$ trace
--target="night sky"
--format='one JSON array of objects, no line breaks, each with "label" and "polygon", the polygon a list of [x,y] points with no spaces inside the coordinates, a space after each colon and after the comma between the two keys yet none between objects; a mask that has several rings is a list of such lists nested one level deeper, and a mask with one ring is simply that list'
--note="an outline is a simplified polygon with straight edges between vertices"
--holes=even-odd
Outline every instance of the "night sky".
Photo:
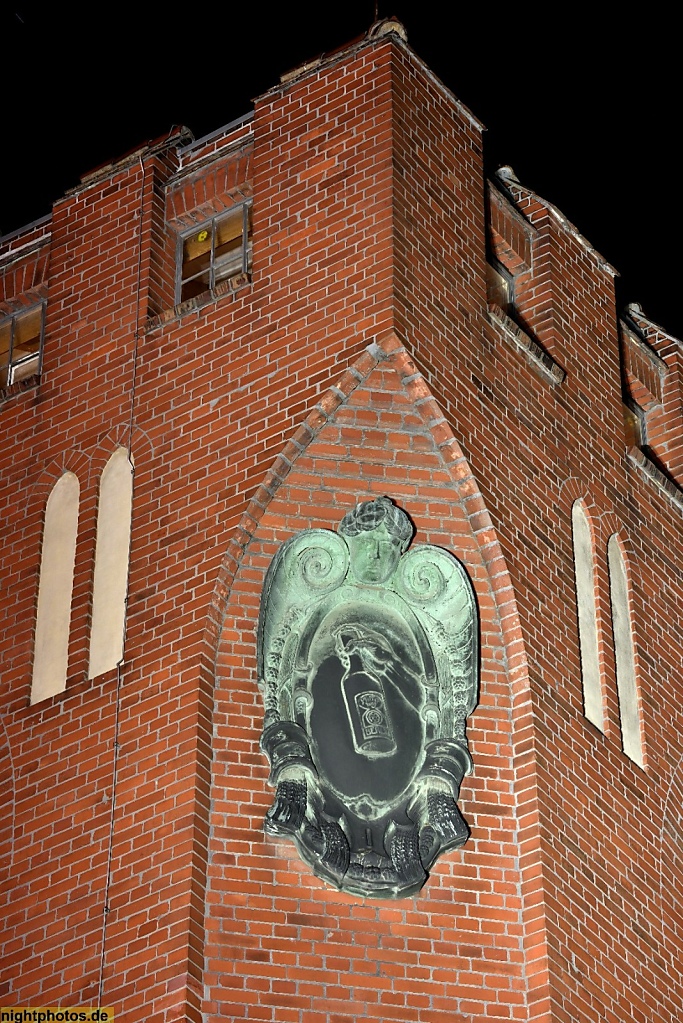
[{"label": "night sky", "polygon": [[[631,22],[621,13],[626,5],[544,5],[479,3],[474,9],[451,2],[444,16],[436,3],[379,1],[379,16],[396,15],[404,22],[412,48],[487,127],[485,142],[488,170],[511,163],[522,183],[556,205],[619,272],[618,302],[640,301],[646,314],[676,336],[683,337],[683,315],[679,301],[678,256],[673,247],[681,232],[678,163],[681,85],[676,8],[653,4]],[[7,233],[39,217],[86,172],[167,131],[174,124],[187,124],[198,138],[251,110],[253,100],[299,63],[340,46],[363,34],[375,18],[375,0],[347,0],[337,3],[245,4],[187,4],[183,18],[175,19],[171,5],[120,2],[115,6],[72,4],[47,8],[35,2],[5,4],[0,14],[1,66],[4,92],[0,172],[0,233]]]}]

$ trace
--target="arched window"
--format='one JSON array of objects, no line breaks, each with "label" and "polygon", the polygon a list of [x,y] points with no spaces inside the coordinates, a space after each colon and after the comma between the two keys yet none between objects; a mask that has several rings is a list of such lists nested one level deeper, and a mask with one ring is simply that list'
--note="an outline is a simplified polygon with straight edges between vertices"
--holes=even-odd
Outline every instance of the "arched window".
[{"label": "arched window", "polygon": [[68,664],[69,633],[79,507],[79,481],[73,473],[65,472],[54,486],[47,502],[43,535],[35,639],[34,662],[30,703],[34,704],[65,690]]},{"label": "arched window", "polygon": [[602,690],[600,677],[595,589],[595,575],[592,538],[589,523],[581,501],[576,501],[572,508],[572,521],[575,577],[577,601],[581,665],[585,716],[602,731],[604,731]]},{"label": "arched window", "polygon": [[126,602],[128,578],[132,501],[133,468],[126,449],[120,446],[109,459],[102,473],[99,491],[89,664],[89,679],[93,678],[115,667],[123,659]]},{"label": "arched window", "polygon": [[629,607],[629,593],[625,562],[617,534],[613,534],[608,541],[608,560],[617,686],[619,702],[623,752],[640,766],[644,766],[641,726],[635,670],[634,642]]}]

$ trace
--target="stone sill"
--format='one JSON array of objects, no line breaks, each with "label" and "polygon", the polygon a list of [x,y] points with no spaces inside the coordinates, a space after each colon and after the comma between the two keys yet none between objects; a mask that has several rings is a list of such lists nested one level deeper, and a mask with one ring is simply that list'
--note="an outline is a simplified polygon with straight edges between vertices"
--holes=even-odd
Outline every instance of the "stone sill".
[{"label": "stone sill", "polygon": [[40,381],[40,375],[36,373],[22,380],[0,389],[0,404],[23,392],[37,387]]},{"label": "stone sill", "polygon": [[498,305],[490,304],[488,311],[489,322],[501,330],[504,338],[510,346],[524,355],[529,363],[542,374],[545,379],[554,386],[562,384],[566,376],[565,371],[516,323]]},{"label": "stone sill", "polygon": [[683,515],[683,489],[660,470],[638,446],[629,448],[626,454],[627,460],[633,465],[651,482],[670,499]]},{"label": "stone sill", "polygon": [[228,294],[235,294],[251,284],[252,276],[250,272],[238,274],[221,283],[212,291],[207,291],[173,307],[153,317],[149,318],[141,333],[145,335],[168,323],[179,320],[189,313],[216,302]]}]

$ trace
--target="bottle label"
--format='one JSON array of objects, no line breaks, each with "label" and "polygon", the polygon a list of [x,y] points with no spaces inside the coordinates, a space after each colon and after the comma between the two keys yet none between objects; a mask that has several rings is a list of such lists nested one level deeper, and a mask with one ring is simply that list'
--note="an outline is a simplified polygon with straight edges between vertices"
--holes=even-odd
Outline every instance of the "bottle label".
[{"label": "bottle label", "polygon": [[382,694],[375,691],[366,691],[355,694],[355,701],[360,721],[364,742],[374,739],[380,738],[393,739]]}]

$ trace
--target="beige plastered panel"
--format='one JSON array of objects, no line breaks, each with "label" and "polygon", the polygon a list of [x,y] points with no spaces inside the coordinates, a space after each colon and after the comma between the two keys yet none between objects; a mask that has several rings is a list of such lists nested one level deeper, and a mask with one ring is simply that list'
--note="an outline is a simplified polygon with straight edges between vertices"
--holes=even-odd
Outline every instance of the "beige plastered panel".
[{"label": "beige plastered panel", "polygon": [[55,485],[47,501],[43,538],[36,624],[34,661],[30,703],[35,704],[65,690],[67,673],[70,620],[79,508],[79,481],[73,473],[65,472]]},{"label": "beige plastered panel", "polygon": [[599,664],[597,620],[595,594],[595,579],[593,549],[590,527],[584,510],[580,501],[576,501],[572,508],[572,518],[574,562],[578,615],[580,650],[585,716],[602,731],[604,727],[602,692]]},{"label": "beige plastered panel", "polygon": [[126,449],[121,447],[111,456],[104,469],[100,480],[93,592],[89,668],[90,679],[110,670],[120,663],[123,657],[132,505],[133,467]]},{"label": "beige plastered panel", "polygon": [[635,656],[632,626],[629,607],[628,584],[624,560],[617,535],[613,533],[608,542],[608,559],[617,685],[619,701],[623,752],[639,766],[644,767],[641,727],[635,669]]}]

